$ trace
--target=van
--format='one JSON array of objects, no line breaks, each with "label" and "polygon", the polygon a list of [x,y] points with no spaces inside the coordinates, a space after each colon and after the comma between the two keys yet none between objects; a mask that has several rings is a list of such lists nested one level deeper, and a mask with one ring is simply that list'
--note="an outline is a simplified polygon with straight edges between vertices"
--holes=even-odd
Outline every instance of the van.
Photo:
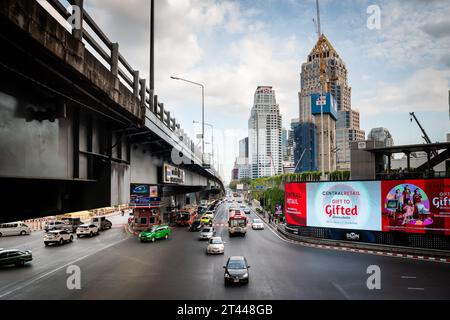
[{"label": "van", "polygon": [[20,222],[12,222],[14,223],[10,223],[0,224],[0,237],[4,236],[21,235],[28,235],[31,233],[31,229],[24,223]]},{"label": "van", "polygon": [[67,222],[58,220],[53,220],[55,221],[47,221],[44,227],[45,232],[56,230],[70,230],[71,228]]}]

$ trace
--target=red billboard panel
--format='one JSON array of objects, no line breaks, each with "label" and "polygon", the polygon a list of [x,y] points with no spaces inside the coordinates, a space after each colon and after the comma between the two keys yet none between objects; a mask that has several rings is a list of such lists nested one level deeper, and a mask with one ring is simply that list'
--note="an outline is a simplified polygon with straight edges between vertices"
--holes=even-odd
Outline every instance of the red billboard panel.
[{"label": "red billboard panel", "polygon": [[408,180],[382,181],[381,187],[382,219],[382,231],[396,231],[412,233],[424,233],[450,235],[450,179],[436,179],[422,180]]},{"label": "red billboard panel", "polygon": [[306,226],[307,212],[307,204],[306,183],[285,183],[285,212],[286,222],[291,225],[302,226]]}]

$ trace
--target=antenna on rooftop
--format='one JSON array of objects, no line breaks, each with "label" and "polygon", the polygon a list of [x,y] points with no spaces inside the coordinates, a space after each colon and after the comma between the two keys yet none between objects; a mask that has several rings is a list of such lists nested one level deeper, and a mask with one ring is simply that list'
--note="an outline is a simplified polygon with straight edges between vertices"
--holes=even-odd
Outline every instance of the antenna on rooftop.
[{"label": "antenna on rooftop", "polygon": [[317,20],[317,30],[318,38],[320,38],[321,34],[321,30],[320,13],[319,0],[316,0],[317,19],[316,22]]}]

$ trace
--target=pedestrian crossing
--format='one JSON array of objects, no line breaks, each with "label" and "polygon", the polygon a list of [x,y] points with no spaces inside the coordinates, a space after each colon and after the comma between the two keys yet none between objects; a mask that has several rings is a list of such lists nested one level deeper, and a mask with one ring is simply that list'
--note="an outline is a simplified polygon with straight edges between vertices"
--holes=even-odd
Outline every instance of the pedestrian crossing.
[{"label": "pedestrian crossing", "polygon": [[[228,227],[228,224],[226,223],[215,223],[214,222],[213,227]],[[247,223],[247,226],[251,226],[252,225],[251,223]]]}]

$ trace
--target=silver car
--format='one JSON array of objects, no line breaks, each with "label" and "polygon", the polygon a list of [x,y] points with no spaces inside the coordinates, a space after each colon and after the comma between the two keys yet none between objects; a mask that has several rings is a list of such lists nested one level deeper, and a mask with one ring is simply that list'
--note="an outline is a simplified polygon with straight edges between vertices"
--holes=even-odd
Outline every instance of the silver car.
[{"label": "silver car", "polygon": [[215,229],[212,227],[204,227],[201,231],[199,236],[200,238],[200,240],[208,240],[213,237],[215,233]]},{"label": "silver car", "polygon": [[224,243],[221,237],[211,237],[213,238],[209,239],[208,244],[206,251],[207,254],[224,254]]},{"label": "silver car", "polygon": [[252,229],[257,230],[263,230],[264,228],[264,224],[262,220],[260,219],[253,219],[252,225]]}]

